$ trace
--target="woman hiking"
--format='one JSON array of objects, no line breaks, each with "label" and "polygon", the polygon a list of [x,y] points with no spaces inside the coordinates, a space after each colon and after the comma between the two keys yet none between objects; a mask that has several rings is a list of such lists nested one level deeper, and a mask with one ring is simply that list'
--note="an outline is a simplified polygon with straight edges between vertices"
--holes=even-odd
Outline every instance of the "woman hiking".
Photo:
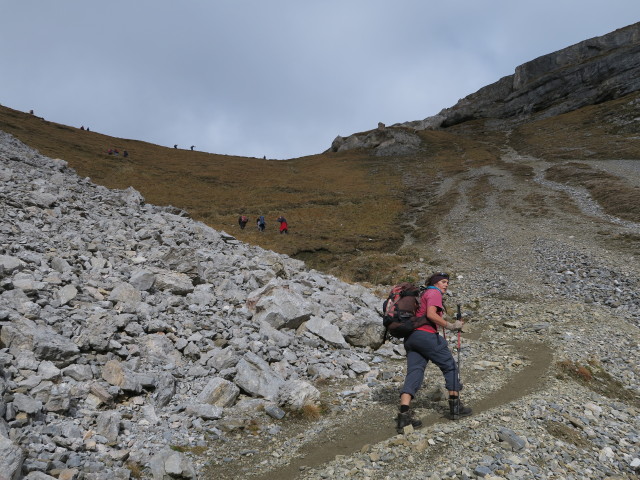
[{"label": "woman hiking", "polygon": [[284,216],[279,216],[276,221],[280,223],[280,227],[279,230],[280,234],[288,234],[288,224]]},{"label": "woman hiking", "polygon": [[410,408],[410,403],[423,382],[425,369],[430,360],[439,367],[445,379],[445,384],[449,394],[449,404],[450,418],[454,420],[471,414],[472,410],[462,405],[459,398],[459,393],[463,386],[460,382],[456,363],[448,347],[446,339],[438,334],[438,326],[450,330],[461,330],[464,322],[457,320],[454,324],[443,319],[444,310],[443,297],[449,287],[449,275],[445,273],[435,273],[427,281],[428,286],[421,296],[420,305],[416,313],[416,317],[426,316],[428,322],[411,333],[404,341],[407,360],[407,372],[400,398],[400,411],[397,418],[397,432],[401,434],[405,426],[411,425],[415,428],[422,426],[422,421],[413,417],[413,412]]}]

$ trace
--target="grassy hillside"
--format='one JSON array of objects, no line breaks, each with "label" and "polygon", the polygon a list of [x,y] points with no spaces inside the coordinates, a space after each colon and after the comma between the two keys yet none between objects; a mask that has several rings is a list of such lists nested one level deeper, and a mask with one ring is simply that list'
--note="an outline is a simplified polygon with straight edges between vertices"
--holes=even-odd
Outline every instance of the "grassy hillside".
[{"label": "grassy hillside", "polygon": [[[387,259],[376,259],[379,252],[393,252],[404,238],[395,220],[403,210],[402,177],[390,159],[382,159],[362,153],[320,155],[284,161],[268,161],[260,159],[218,155],[163,147],[139,141],[115,138],[62,125],[4,107],[0,107],[0,127],[47,156],[65,159],[79,174],[111,188],[133,187],[140,191],[148,202],[160,205],[171,205],[187,210],[192,217],[247,241],[307,261],[311,267],[335,272],[347,279],[382,281],[382,278],[370,278],[371,272],[379,270],[378,262],[397,263]],[[276,218],[282,214],[288,219],[290,232],[288,236],[278,234]],[[267,231],[261,234],[255,227],[255,219],[259,214],[267,217]],[[244,231],[239,230],[237,219],[240,214],[245,214],[252,220]],[[109,147],[128,151],[129,157],[107,155]]]},{"label": "grassy hillside", "polygon": [[[304,260],[312,267],[332,273],[346,280],[387,284],[403,279],[417,279],[422,273],[402,266],[416,252],[405,244],[405,233],[418,243],[424,243],[437,234],[437,225],[446,213],[449,201],[438,193],[438,185],[471,169],[498,162],[505,146],[553,162],[588,159],[640,159],[636,105],[640,102],[637,94],[560,116],[522,125],[509,132],[486,128],[483,122],[470,122],[445,130],[420,132],[424,149],[419,153],[403,157],[377,157],[366,151],[328,153],[282,161],[220,155],[164,147],[134,140],[116,138],[54,123],[35,116],[0,106],[0,127],[47,156],[65,159],[80,175],[111,188],[135,187],[151,204],[179,206],[195,218],[248,242]],[[554,180],[586,185],[610,213],[632,219],[639,216],[640,190],[613,177],[609,179],[583,165],[563,164],[553,170]],[[283,214],[289,222],[290,235],[279,235],[275,219]],[[257,215],[267,216],[267,231],[260,234],[254,226]],[[245,213],[251,220],[245,231],[238,228],[237,217]],[[438,258],[425,258],[425,269],[439,268]],[[108,148],[129,151],[129,157],[107,155]],[[482,202],[483,193],[480,188],[472,201]],[[619,201],[621,194],[625,200],[624,208]],[[529,171],[523,167],[521,174],[528,175]]]}]

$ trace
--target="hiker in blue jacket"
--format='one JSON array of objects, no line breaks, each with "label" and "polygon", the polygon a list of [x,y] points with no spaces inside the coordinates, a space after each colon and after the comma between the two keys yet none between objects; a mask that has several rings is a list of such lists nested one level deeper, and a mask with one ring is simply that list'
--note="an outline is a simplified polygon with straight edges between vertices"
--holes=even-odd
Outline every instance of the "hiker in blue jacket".
[{"label": "hiker in blue jacket", "polygon": [[258,230],[263,233],[266,227],[265,217],[262,215],[258,217],[256,221]]}]

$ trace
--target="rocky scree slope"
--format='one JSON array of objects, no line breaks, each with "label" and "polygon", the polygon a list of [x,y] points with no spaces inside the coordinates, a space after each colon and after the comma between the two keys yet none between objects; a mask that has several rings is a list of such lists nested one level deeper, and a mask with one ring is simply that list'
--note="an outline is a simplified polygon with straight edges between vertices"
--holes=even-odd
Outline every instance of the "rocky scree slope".
[{"label": "rocky scree slope", "polygon": [[[499,162],[448,176],[432,194],[447,199],[447,208],[437,226],[437,234],[429,245],[410,245],[454,275],[448,304],[462,303],[467,321],[461,352],[464,400],[475,409],[474,415],[456,423],[434,418],[440,375],[436,368],[428,367],[425,387],[412,404],[425,423],[424,428],[363,445],[358,451],[314,468],[304,469],[299,478],[313,480],[329,478],[445,480],[454,479],[636,479],[640,471],[640,266],[638,254],[620,241],[625,238],[638,238],[640,224],[606,215],[585,189],[551,181],[546,177],[552,162],[522,154],[506,143]],[[640,177],[639,160],[580,161],[609,173],[616,172],[615,165],[625,165],[617,174],[622,182],[636,183]],[[395,397],[388,402],[388,416],[370,416],[369,422],[390,422]],[[423,206],[438,200],[424,196]],[[421,268],[417,258],[413,270]]]},{"label": "rocky scree slope", "polygon": [[[395,436],[393,423],[404,367],[401,345],[380,343],[378,299],[368,290],[304,269],[302,263],[247,245],[185,217],[179,210],[146,205],[135,190],[112,191],[75,176],[62,161],[45,158],[4,134],[0,153],[4,215],[1,230],[0,329],[2,377],[1,471],[16,479],[174,478],[410,478],[635,478],[640,464],[638,353],[639,294],[637,258],[626,258],[602,247],[596,237],[606,229],[615,234],[638,226],[614,223],[589,211],[579,216],[571,207],[573,192],[559,192],[541,178],[515,176],[503,166],[465,172],[443,184],[441,194],[456,199],[434,247],[443,266],[456,273],[453,303],[462,303],[474,335],[465,335],[461,353],[465,400],[477,409],[475,415],[459,423],[437,419],[446,404],[439,373],[430,366],[423,391],[414,405],[427,426]],[[291,429],[296,409],[317,402],[331,411],[316,422]],[[488,178],[493,187],[484,204],[468,208],[474,185]],[[357,428],[359,445],[349,451],[338,448],[347,433]],[[527,215],[533,193],[546,213],[541,217]],[[574,366],[583,368],[596,379],[585,383],[571,376]],[[325,449],[329,457],[316,464],[304,454]],[[538,162],[507,151],[504,162]],[[568,370],[553,368],[558,361]]]},{"label": "rocky scree slope", "polygon": [[249,425],[267,438],[279,432],[278,422],[288,413],[318,404],[321,392],[313,385],[316,379],[357,379],[372,371],[373,349],[381,345],[379,299],[367,289],[306,269],[302,262],[248,245],[190,219],[174,208],[148,205],[136,190],[113,191],[78,177],[63,160],[46,158],[7,134],[0,132],[0,203],[3,209],[0,230],[0,477],[8,479],[129,479],[134,471],[146,478],[196,478],[201,466],[179,450],[205,449],[211,439],[222,438]]}]

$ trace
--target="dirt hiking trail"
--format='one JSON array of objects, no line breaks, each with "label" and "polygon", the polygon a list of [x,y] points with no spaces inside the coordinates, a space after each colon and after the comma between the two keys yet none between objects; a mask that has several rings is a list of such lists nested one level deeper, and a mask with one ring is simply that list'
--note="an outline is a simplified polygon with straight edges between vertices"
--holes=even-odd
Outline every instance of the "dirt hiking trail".
[{"label": "dirt hiking trail", "polygon": [[[346,419],[334,428],[326,431],[313,441],[300,448],[295,459],[281,468],[272,470],[251,478],[262,480],[290,480],[304,477],[304,470],[333,460],[336,455],[348,455],[357,451],[366,445],[378,443],[396,435],[394,418],[398,401],[391,398],[372,409],[368,409]],[[552,361],[552,350],[544,344],[513,344],[521,351],[525,352],[531,363],[513,376],[508,383],[498,390],[473,403],[472,407],[475,414],[503,405],[543,388],[545,375]],[[438,423],[451,421],[444,416],[444,412],[433,411],[420,417],[424,427]],[[435,370],[431,369],[430,373],[439,374]],[[470,377],[469,381],[476,380]]]}]

